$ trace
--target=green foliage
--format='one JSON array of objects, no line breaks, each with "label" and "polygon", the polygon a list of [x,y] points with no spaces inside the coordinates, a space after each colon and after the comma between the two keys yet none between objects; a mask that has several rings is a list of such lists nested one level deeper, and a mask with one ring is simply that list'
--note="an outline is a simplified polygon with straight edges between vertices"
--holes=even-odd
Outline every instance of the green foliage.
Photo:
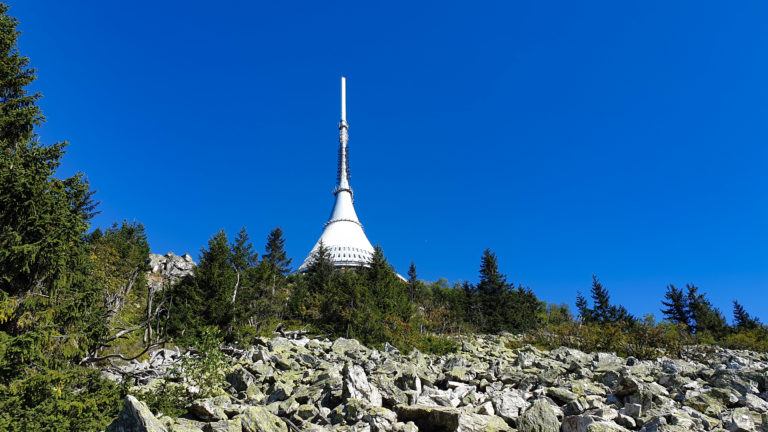
[{"label": "green foliage", "polygon": [[699,293],[698,287],[691,285],[687,285],[687,301],[694,333],[701,335],[709,334],[713,339],[720,339],[726,336],[729,331],[725,318],[719,309],[715,308],[707,298],[705,293]]},{"label": "green foliage", "polygon": [[733,306],[734,324],[737,330],[751,330],[760,328],[762,325],[758,318],[750,316],[750,315],[738,301],[734,300],[733,302]]},{"label": "green foliage", "polygon": [[756,327],[758,328],[745,329],[736,333],[729,334],[723,341],[722,345],[728,348],[748,350],[763,352],[768,352],[768,328],[764,327]]},{"label": "green foliage", "polygon": [[424,353],[439,355],[444,355],[455,352],[460,348],[457,342],[449,338],[427,334],[419,337],[415,342],[415,347],[420,351]]},{"label": "green foliage", "polygon": [[226,365],[226,357],[221,350],[221,346],[223,342],[218,336],[219,330],[214,327],[204,327],[199,333],[199,335],[195,342],[194,347],[196,352],[194,356],[184,357],[182,360],[182,370],[185,377],[194,385],[200,387],[200,397],[207,397],[219,394],[225,377],[224,372]]},{"label": "green foliage", "polygon": [[676,356],[684,345],[691,344],[693,340],[684,327],[677,324],[663,323],[658,325],[651,320],[634,322],[622,322],[599,324],[582,324],[571,322],[551,326],[524,334],[524,342],[533,344],[546,349],[552,349],[562,346],[572,347],[587,352],[614,352],[622,356],[633,356],[640,359],[654,359],[662,355]]},{"label": "green foliage", "polygon": [[670,284],[667,288],[665,295],[665,301],[661,302],[666,308],[661,311],[666,319],[673,323],[681,324],[692,330],[691,314],[690,307],[687,301],[684,293],[682,289],[678,289],[674,285]]},{"label": "green foliage", "polygon": [[636,319],[629,313],[624,306],[611,304],[608,290],[604,288],[597,277],[593,274],[592,278],[591,297],[593,301],[593,307],[589,308],[587,300],[582,296],[580,292],[577,295],[576,304],[581,316],[582,323],[598,323],[602,324],[611,323],[630,323]]},{"label": "green foliage", "polygon": [[95,431],[102,430],[116,417],[126,390],[101,378],[98,370],[75,367],[63,371],[45,370],[15,381],[7,385],[0,385],[0,430],[11,432],[18,431]]}]

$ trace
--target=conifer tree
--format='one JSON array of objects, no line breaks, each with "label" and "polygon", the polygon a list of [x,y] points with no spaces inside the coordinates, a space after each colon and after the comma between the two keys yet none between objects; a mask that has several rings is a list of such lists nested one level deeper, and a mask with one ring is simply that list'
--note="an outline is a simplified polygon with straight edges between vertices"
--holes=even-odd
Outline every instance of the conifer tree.
[{"label": "conifer tree", "polygon": [[758,328],[762,326],[762,324],[757,317],[752,317],[737,300],[733,300],[733,309],[734,323],[735,327],[739,330],[750,330]]},{"label": "conifer tree", "polygon": [[679,289],[671,284],[667,286],[665,297],[666,301],[662,301],[662,303],[666,308],[661,310],[661,311],[665,318],[671,322],[684,325],[690,330],[692,326],[690,314],[686,297],[682,289]]},{"label": "conifer tree", "polygon": [[581,292],[577,290],[577,296],[575,304],[579,312],[580,317],[582,322],[587,323],[594,321],[592,311],[589,307],[588,302]]},{"label": "conifer tree", "polygon": [[409,296],[412,302],[416,302],[416,293],[418,288],[417,284],[418,284],[417,272],[416,267],[414,262],[411,262],[408,271],[408,284]]},{"label": "conifer tree", "polygon": [[0,381],[8,379],[33,364],[36,372],[48,367],[57,367],[82,358],[107,330],[99,280],[91,276],[95,269],[85,237],[89,221],[94,214],[95,206],[89,186],[82,174],[62,179],[55,176],[67,143],[63,142],[47,145],[40,143],[34,129],[45,120],[36,103],[41,94],[29,92],[27,88],[36,78],[34,69],[30,67],[28,58],[20,54],[17,47],[19,33],[17,20],[7,15],[8,6],[0,2],[0,329],[11,336],[3,341],[4,354],[0,360]]},{"label": "conifer tree", "polygon": [[262,264],[264,268],[264,276],[267,277],[271,286],[271,295],[275,295],[278,282],[283,281],[285,276],[292,270],[290,266],[292,259],[288,258],[285,249],[285,241],[281,227],[276,227],[269,234],[265,248],[266,252],[262,258]]},{"label": "conifer tree", "polygon": [[232,254],[231,259],[232,265],[236,273],[236,281],[233,292],[232,299],[232,303],[235,304],[240,286],[242,285],[247,277],[246,272],[255,267],[258,259],[258,253],[253,250],[253,245],[250,241],[246,228],[242,227],[235,240],[230,246]]},{"label": "conifer tree", "polygon": [[488,332],[496,332],[501,331],[504,327],[504,309],[499,306],[505,303],[504,297],[509,287],[506,280],[506,276],[499,272],[496,255],[486,248],[481,259],[480,273],[480,279],[476,287],[479,302],[482,316],[482,330]]},{"label": "conifer tree", "polygon": [[692,324],[696,334],[709,334],[717,338],[724,336],[728,329],[726,320],[720,310],[714,307],[708,299],[705,293],[700,293],[699,288],[691,284],[686,285],[687,291],[688,311],[689,309]]}]

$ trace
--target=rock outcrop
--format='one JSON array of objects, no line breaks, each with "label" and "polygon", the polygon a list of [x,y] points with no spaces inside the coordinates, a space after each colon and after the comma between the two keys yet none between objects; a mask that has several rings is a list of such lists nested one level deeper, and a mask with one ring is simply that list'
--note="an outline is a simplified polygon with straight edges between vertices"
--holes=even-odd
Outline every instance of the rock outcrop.
[{"label": "rock outcrop", "polygon": [[442,356],[426,355],[416,351],[404,355],[389,345],[380,351],[367,348],[353,340],[288,339],[284,338],[263,339],[247,350],[227,349],[231,359],[223,389],[227,396],[196,400],[189,406],[186,418],[176,419],[150,412],[142,403],[129,395],[120,416],[108,431],[271,431],[326,430],[349,431],[501,431],[505,430],[583,432],[624,431],[768,431],[768,354],[708,347],[691,347],[678,359],[662,358],[648,362],[605,353],[589,354],[565,347],[545,352],[530,346],[513,349],[514,335],[476,337],[464,340],[460,352]]},{"label": "rock outcrop", "polygon": [[169,285],[190,274],[194,271],[196,264],[193,259],[188,253],[181,256],[176,256],[172,251],[165,255],[155,254],[150,254],[147,264],[151,268],[147,274],[147,281],[153,291],[160,290],[165,286]]}]

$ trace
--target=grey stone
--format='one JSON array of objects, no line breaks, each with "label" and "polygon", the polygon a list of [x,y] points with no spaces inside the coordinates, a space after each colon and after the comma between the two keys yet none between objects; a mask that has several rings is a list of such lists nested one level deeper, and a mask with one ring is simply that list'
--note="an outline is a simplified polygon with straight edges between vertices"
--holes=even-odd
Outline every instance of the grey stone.
[{"label": "grey stone", "polygon": [[141,402],[132,395],[127,395],[124,401],[123,408],[118,415],[118,418],[107,427],[106,432],[167,432],[166,428],[151,412],[145,403]]},{"label": "grey stone", "polygon": [[743,407],[741,408],[737,408],[726,413],[723,417],[723,425],[728,431],[735,432],[751,432],[755,430],[755,425],[748,409]]},{"label": "grey stone", "polygon": [[558,431],[560,428],[560,423],[551,405],[545,401],[541,400],[536,400],[519,418],[517,422],[519,432],[543,432]]},{"label": "grey stone", "polygon": [[288,427],[280,418],[270,412],[266,407],[258,406],[248,406],[238,418],[240,419],[243,432],[288,432]]},{"label": "grey stone", "polygon": [[360,366],[347,364],[343,370],[344,379],[343,392],[344,397],[358,399],[367,403],[372,406],[382,406],[382,396],[378,389],[369,382],[364,371]]}]

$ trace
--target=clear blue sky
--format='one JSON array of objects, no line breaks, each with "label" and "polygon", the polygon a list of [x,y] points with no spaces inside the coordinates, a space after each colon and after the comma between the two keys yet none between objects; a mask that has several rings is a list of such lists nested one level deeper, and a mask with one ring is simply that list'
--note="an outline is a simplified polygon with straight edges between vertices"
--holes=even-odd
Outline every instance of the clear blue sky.
[{"label": "clear blue sky", "polygon": [[21,19],[21,49],[40,73],[34,87],[45,95],[40,102],[49,122],[39,131],[43,142],[71,141],[61,174],[85,171],[101,202],[97,226],[128,218],[145,223],[153,252],[197,253],[221,227],[233,234],[244,225],[261,251],[268,232],[278,224],[285,231],[288,252],[297,266],[316,241],[331,209],[335,179],[340,75],[348,76],[351,171],[358,213],[372,242],[381,244],[391,263],[403,274],[414,260],[423,279],[476,280],[482,250],[492,248],[510,281],[530,286],[542,300],[573,303],[577,290],[587,293],[594,272],[619,302],[638,315],[658,312],[666,284],[697,283],[730,319],[733,298],[768,322],[768,2],[725,2],[447,2],[199,2],[11,1],[11,14]]}]

